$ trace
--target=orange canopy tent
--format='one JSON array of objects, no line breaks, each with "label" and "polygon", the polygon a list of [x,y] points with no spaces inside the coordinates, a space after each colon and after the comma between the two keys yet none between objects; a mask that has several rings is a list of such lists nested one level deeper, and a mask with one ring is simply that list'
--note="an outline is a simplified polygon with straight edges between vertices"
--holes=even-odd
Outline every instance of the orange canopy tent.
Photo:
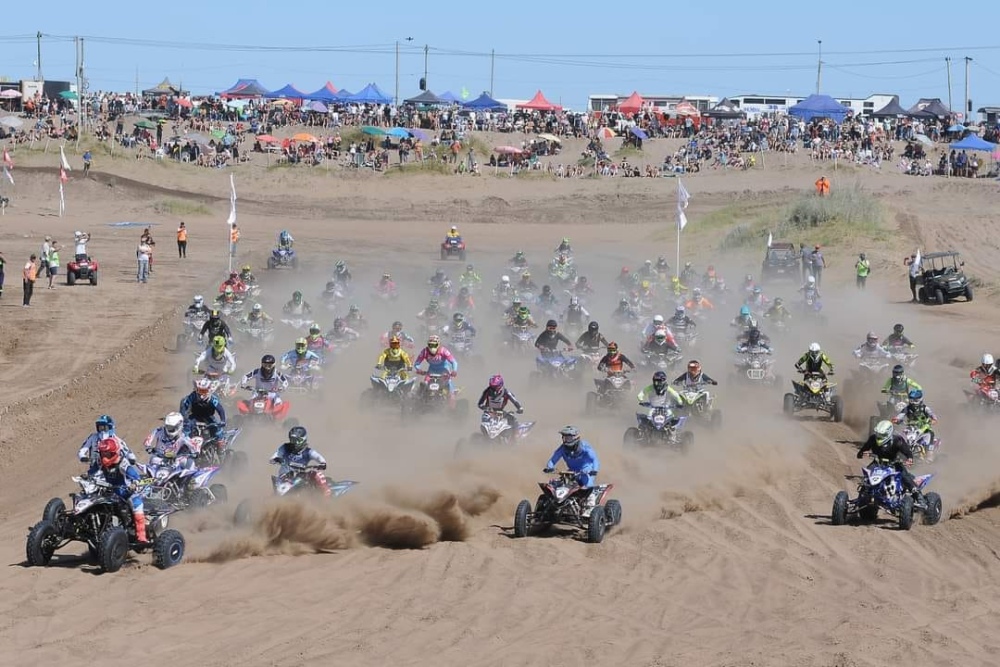
[{"label": "orange canopy tent", "polygon": [[524,109],[546,111],[557,111],[562,110],[561,106],[552,103],[548,101],[540,90],[538,90],[533,98],[529,101],[525,103],[516,105],[517,109]]},{"label": "orange canopy tent", "polygon": [[692,104],[685,100],[683,100],[675,106],[674,113],[678,116],[701,116],[700,111]]},{"label": "orange canopy tent", "polygon": [[636,113],[640,111],[645,102],[643,98],[635,91],[627,99],[618,106],[619,111],[623,113]]}]

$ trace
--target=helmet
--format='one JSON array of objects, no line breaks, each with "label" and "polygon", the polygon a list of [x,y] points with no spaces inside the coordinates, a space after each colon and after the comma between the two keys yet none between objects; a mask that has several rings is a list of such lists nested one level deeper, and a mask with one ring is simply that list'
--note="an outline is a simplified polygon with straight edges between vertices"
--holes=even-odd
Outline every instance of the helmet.
[{"label": "helmet", "polygon": [[774,306],[781,306],[783,303],[783,299],[780,297],[776,297],[774,300]]},{"label": "helmet", "polygon": [[297,303],[301,301],[302,299],[302,292],[297,290],[293,292],[292,297],[293,301]]},{"label": "helmet", "polygon": [[994,358],[992,354],[987,353],[982,356],[981,361],[982,366],[994,366]]},{"label": "helmet", "polygon": [[758,295],[762,294],[762,288],[758,286],[755,286],[752,291],[753,295]]},{"label": "helmet", "polygon": [[679,317],[683,317],[685,314],[685,307],[682,305],[680,305],[676,307],[675,312],[675,316]]},{"label": "helmet", "polygon": [[464,315],[460,312],[456,312],[453,316],[453,322],[457,325],[461,325],[465,321]]},{"label": "helmet", "polygon": [[202,307],[204,304],[204,297],[201,295],[195,295],[193,299],[193,304],[198,307]]},{"label": "helmet", "polygon": [[653,338],[656,343],[659,344],[666,342],[667,337],[665,331],[661,330],[657,330],[654,334]]},{"label": "helmet", "polygon": [[579,431],[575,426],[568,425],[559,431],[562,438],[562,446],[568,450],[572,454],[576,452],[580,445],[581,438],[580,437]]},{"label": "helmet", "polygon": [[238,278],[238,274],[235,272],[230,272],[229,277],[230,280],[234,280]]},{"label": "helmet", "polygon": [[654,373],[652,377],[652,382],[654,390],[659,394],[662,394],[667,385],[667,377],[665,372],[661,370]]},{"label": "helmet", "polygon": [[517,309],[517,315],[522,318],[526,318],[530,315],[530,311],[527,306],[522,306]]},{"label": "helmet", "polygon": [[224,295],[227,296],[232,296],[234,295],[234,291],[232,287],[230,286],[226,286],[224,290]]},{"label": "helmet", "polygon": [[436,299],[431,299],[428,304],[428,310],[432,310],[433,311],[438,309],[439,307],[439,301]]},{"label": "helmet", "polygon": [[272,379],[276,361],[274,356],[270,354],[266,354],[262,356],[260,363],[260,375],[262,379],[267,380]]},{"label": "helmet", "polygon": [[391,274],[387,272],[383,273],[382,278],[383,281],[387,281],[391,280]]},{"label": "helmet", "polygon": [[165,416],[163,430],[165,435],[172,440],[175,440],[181,433],[184,422],[183,416],[177,412],[171,412]]},{"label": "helmet", "polygon": [[629,302],[627,298],[621,298],[619,302],[619,307],[624,308],[629,306]]},{"label": "helmet", "polygon": [[346,266],[345,262],[342,260],[340,260],[336,262],[335,267],[338,271],[342,271]]},{"label": "helmet", "polygon": [[702,370],[702,367],[699,361],[695,360],[690,360],[687,366],[688,372],[691,375],[696,376],[700,374]]},{"label": "helmet", "polygon": [[761,335],[760,330],[755,327],[751,327],[748,332],[748,340],[751,344],[755,344],[759,342]]},{"label": "helmet", "polygon": [[519,309],[523,303],[521,297],[517,296],[514,296],[512,300],[512,308],[514,308]]},{"label": "helmet", "polygon": [[617,355],[619,351],[618,344],[614,341],[608,342],[607,348],[608,354]]},{"label": "helmet", "polygon": [[254,314],[258,314],[262,313],[262,305],[258,303],[257,303],[252,306],[252,311]]},{"label": "helmet", "polygon": [[656,325],[665,323],[664,322],[664,317],[661,315],[655,315],[653,318],[653,323]]},{"label": "helmet", "polygon": [[524,280],[530,279],[531,277],[530,271],[524,271],[521,275],[521,279]]},{"label": "helmet", "polygon": [[220,311],[217,309],[212,309],[209,314],[209,318],[215,320],[219,319],[220,315]]},{"label": "helmet", "polygon": [[505,284],[509,284],[511,278],[507,275],[503,275],[501,278],[501,283]]},{"label": "helmet", "polygon": [[392,326],[392,330],[393,332],[397,332],[402,331],[403,327],[403,326],[402,322],[397,320],[393,322]]},{"label": "helmet", "polygon": [[453,225],[452,225],[450,229],[450,231],[457,232],[458,230],[457,226]]},{"label": "helmet", "polygon": [[902,334],[904,330],[904,328],[903,324],[899,323],[898,323],[893,326],[893,332],[898,335]]},{"label": "helmet", "polygon": [[549,319],[546,324],[546,328],[549,330],[554,330],[557,328],[558,324],[556,320],[552,319]]},{"label": "helmet", "polygon": [[547,294],[551,293],[551,286],[549,285],[544,285],[542,289],[542,294]]},{"label": "helmet", "polygon": [[110,415],[104,414],[96,418],[95,427],[95,431],[99,433],[104,432],[110,434],[114,434],[115,428],[115,421]]},{"label": "helmet", "polygon": [[467,297],[469,296],[469,291],[468,287],[461,287],[459,291],[460,296]]},{"label": "helmet", "polygon": [[871,345],[872,344],[877,344],[879,338],[876,333],[869,331],[866,336],[866,342]]},{"label": "helmet", "polygon": [[292,450],[296,453],[302,451],[307,444],[307,432],[305,428],[301,426],[293,426],[288,433],[288,439]]},{"label": "helmet", "polygon": [[698,297],[702,296],[702,291],[700,287],[695,287],[692,291],[693,296]]},{"label": "helmet", "polygon": [[309,328],[309,332],[310,336],[317,336],[321,334],[321,329],[318,323],[313,322]]},{"label": "helmet", "polygon": [[430,335],[427,342],[427,347],[429,351],[434,352],[440,347],[440,337],[437,335]]},{"label": "helmet", "polygon": [[588,282],[586,277],[584,276],[580,276],[577,281],[580,284],[584,285]]},{"label": "helmet", "polygon": [[197,395],[198,400],[203,401],[208,401],[211,396],[212,381],[207,378],[203,377],[195,380],[194,383],[194,390]]},{"label": "helmet", "polygon": [[349,308],[349,314],[356,314],[360,313],[360,309],[358,305],[354,304],[352,304]]},{"label": "helmet", "polygon": [[211,346],[214,352],[221,353],[226,347],[226,340],[223,336],[219,335],[212,338],[211,342]]},{"label": "helmet", "polygon": [[295,341],[295,352],[301,355],[307,351],[308,344],[305,338],[300,338]]},{"label": "helmet", "polygon": [[579,299],[577,296],[573,296],[570,298],[569,305],[572,306],[578,306],[579,304]]},{"label": "helmet", "polygon": [[121,450],[117,440],[109,437],[100,441],[98,445],[98,453],[102,468],[111,468],[119,464],[122,458],[121,454]]},{"label": "helmet", "polygon": [[595,321],[591,321],[588,325],[588,331],[592,333],[597,333],[599,330],[599,323]]},{"label": "helmet", "polygon": [[346,326],[345,320],[342,318],[335,318],[333,325],[333,329],[337,331],[343,330]]},{"label": "helmet", "polygon": [[752,274],[746,274],[745,278],[745,282],[749,283],[754,281]]},{"label": "helmet", "polygon": [[811,285],[815,284],[816,281],[814,276],[810,275],[811,276],[808,276],[807,282],[810,286]]},{"label": "helmet", "polygon": [[568,238],[563,238],[561,244],[568,245],[570,245],[570,239]]},{"label": "helmet", "polygon": [[644,265],[647,267],[651,267],[652,265],[652,260],[648,259],[647,258],[644,262]]},{"label": "helmet", "polygon": [[435,277],[443,277],[445,276],[445,272],[442,268],[438,268],[435,273]]},{"label": "helmet", "polygon": [[389,348],[395,350],[401,349],[401,342],[398,336],[392,336],[389,342]]},{"label": "helmet", "polygon": [[504,389],[504,380],[502,376],[497,374],[490,377],[488,386],[493,394],[500,394]]},{"label": "helmet", "polygon": [[623,267],[621,270],[620,275],[628,275],[630,272],[629,268],[627,267]]},{"label": "helmet", "polygon": [[893,378],[901,378],[904,374],[904,367],[900,364],[896,364],[892,369],[892,374]]},{"label": "helmet", "polygon": [[466,267],[466,271],[469,272],[473,272],[474,270],[474,265],[470,264],[469,263]]},{"label": "helmet", "polygon": [[745,305],[743,306],[742,306],[739,312],[741,317],[745,316],[749,316],[751,313],[749,306]]},{"label": "helmet", "polygon": [[880,445],[885,445],[891,440],[893,433],[892,423],[888,420],[882,420],[877,423],[873,431],[876,438],[876,442]]},{"label": "helmet", "polygon": [[[690,262],[686,262],[685,265],[685,269],[690,268],[692,267],[692,263]],[[660,259],[663,259],[661,255]]]},{"label": "helmet", "polygon": [[818,342],[814,342],[809,345],[808,351],[811,356],[815,358],[818,357],[821,352],[821,347]]},{"label": "helmet", "polygon": [[643,280],[641,283],[641,289],[646,290],[650,289],[650,282],[647,280]]},{"label": "helmet", "polygon": [[522,258],[524,258],[524,253],[522,250],[518,250],[515,254],[515,257],[519,259]]},{"label": "helmet", "polygon": [[923,398],[923,394],[922,390],[914,388],[908,393],[908,397],[910,404],[920,404]]}]

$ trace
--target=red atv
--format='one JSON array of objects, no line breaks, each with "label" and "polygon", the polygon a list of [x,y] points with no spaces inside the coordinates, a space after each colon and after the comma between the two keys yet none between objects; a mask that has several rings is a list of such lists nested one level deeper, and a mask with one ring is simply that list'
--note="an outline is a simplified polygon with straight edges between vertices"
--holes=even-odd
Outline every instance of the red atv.
[{"label": "red atv", "polygon": [[68,263],[66,269],[66,284],[71,287],[78,281],[84,281],[88,280],[92,286],[96,286],[98,278],[98,265],[97,261],[87,256],[80,255]]},{"label": "red atv", "polygon": [[440,252],[440,260],[447,260],[448,258],[457,256],[460,260],[465,261],[466,257],[466,245],[464,241],[461,237],[448,237],[441,243]]},{"label": "red atv", "polygon": [[254,396],[248,399],[239,400],[236,404],[240,426],[242,427],[251,423],[274,423],[283,422],[283,428],[289,429],[300,424],[295,418],[286,418],[291,406],[289,402],[285,400],[277,403],[270,397],[270,393],[265,390],[255,391]]}]

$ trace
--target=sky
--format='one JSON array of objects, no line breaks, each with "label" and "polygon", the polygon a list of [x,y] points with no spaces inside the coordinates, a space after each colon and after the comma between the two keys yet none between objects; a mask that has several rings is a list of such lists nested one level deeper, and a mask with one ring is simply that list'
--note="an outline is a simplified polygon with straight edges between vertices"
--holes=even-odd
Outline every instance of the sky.
[{"label": "sky", "polygon": [[[447,4],[448,12],[414,12],[419,5],[388,0],[377,3],[324,3],[308,0],[290,6],[270,0],[248,0],[239,4],[184,0],[141,6],[94,0],[70,12],[57,1],[53,10],[40,14],[30,3],[15,3],[5,10],[0,36],[0,76],[12,80],[35,77],[36,33],[42,31],[42,74],[48,80],[73,80],[75,63],[74,36],[84,36],[85,66],[90,90],[135,90],[154,86],[165,77],[198,95],[222,91],[240,78],[255,78],[272,90],[290,83],[308,93],[328,82],[354,92],[373,81],[390,96],[396,93],[396,41],[400,42],[399,93],[402,99],[417,94],[427,55],[428,87],[436,93],[468,91],[472,98],[491,87],[496,99],[528,99],[540,88],[550,100],[575,109],[585,108],[589,94],[733,95],[754,93],[803,97],[816,91],[819,39],[823,42],[821,92],[837,97],[865,97],[874,93],[898,94],[905,108],[921,97],[939,97],[948,104],[946,56],[951,58],[953,107],[960,111],[965,97],[965,57],[972,57],[969,74],[973,108],[1000,104],[1000,39],[966,36],[964,30],[930,29],[941,6],[918,0],[905,5],[878,2],[853,8],[781,0],[757,6],[741,0],[715,0],[711,3],[678,3],[641,14],[637,4],[613,14],[607,3],[588,0],[547,5],[520,1]],[[955,25],[976,19],[968,12]]]}]

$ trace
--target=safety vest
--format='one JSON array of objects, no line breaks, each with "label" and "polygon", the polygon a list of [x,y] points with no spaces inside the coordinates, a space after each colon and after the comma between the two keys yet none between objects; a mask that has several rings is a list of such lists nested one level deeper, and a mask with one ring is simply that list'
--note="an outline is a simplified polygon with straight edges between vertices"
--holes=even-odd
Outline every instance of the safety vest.
[{"label": "safety vest", "polygon": [[870,263],[868,259],[864,260],[859,260],[857,264],[857,277],[867,277],[870,272]]}]

